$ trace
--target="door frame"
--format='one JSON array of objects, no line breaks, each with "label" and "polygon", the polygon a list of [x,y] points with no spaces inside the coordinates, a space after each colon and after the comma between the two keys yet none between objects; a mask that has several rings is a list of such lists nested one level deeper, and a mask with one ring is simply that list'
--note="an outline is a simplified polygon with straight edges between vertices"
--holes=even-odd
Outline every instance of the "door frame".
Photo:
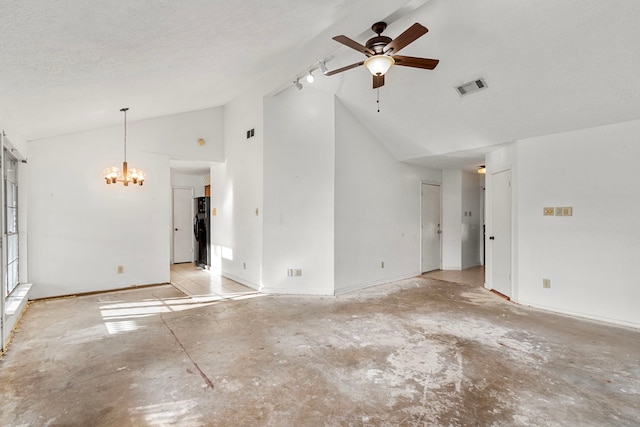
[{"label": "door frame", "polygon": [[[421,181],[420,186],[420,210],[419,219],[420,241],[420,270],[421,274],[425,272],[423,266],[423,236],[424,232],[423,225],[423,201],[424,197],[423,190],[423,185],[429,185],[438,187],[439,191],[439,218],[440,230],[442,229],[442,183],[435,182],[429,181]],[[442,232],[440,231],[439,246],[439,252],[438,269],[442,270]]]},{"label": "door frame", "polygon": [[[191,191],[191,198],[192,202],[190,205],[191,215],[190,213],[190,218],[194,218],[194,209],[193,202],[195,195],[195,190],[193,186],[171,186],[171,209],[170,246],[170,263],[174,265],[174,241],[175,237],[174,212],[174,189],[189,190]],[[194,254],[194,241],[193,234],[194,233],[190,232],[191,240],[192,254]]]}]

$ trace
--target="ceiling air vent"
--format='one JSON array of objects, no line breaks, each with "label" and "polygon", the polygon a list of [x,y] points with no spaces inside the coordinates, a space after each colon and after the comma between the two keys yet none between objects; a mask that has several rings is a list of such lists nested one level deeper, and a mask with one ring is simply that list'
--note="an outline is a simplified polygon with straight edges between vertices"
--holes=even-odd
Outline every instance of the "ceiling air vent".
[{"label": "ceiling air vent", "polygon": [[487,85],[484,79],[482,78],[469,82],[455,88],[460,96],[465,96],[483,89],[487,88]]}]

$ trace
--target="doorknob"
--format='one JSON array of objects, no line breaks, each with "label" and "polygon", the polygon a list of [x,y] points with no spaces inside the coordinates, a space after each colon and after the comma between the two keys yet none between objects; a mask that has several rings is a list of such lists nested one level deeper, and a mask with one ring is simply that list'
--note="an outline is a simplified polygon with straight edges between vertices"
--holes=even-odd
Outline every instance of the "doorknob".
[{"label": "doorknob", "polygon": [[494,236],[490,236],[489,239],[491,240],[495,240]]}]

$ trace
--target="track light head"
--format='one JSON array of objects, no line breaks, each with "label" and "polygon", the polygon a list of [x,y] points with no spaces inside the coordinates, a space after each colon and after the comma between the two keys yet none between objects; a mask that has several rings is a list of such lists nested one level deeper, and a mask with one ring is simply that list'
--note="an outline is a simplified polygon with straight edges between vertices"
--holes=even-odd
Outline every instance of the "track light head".
[{"label": "track light head", "polygon": [[299,81],[299,78],[297,78],[293,83],[295,87],[299,90],[302,90],[303,86],[302,85]]},{"label": "track light head", "polygon": [[320,69],[323,75],[326,75],[328,72],[328,70],[324,62],[325,61],[320,61],[319,64]]}]

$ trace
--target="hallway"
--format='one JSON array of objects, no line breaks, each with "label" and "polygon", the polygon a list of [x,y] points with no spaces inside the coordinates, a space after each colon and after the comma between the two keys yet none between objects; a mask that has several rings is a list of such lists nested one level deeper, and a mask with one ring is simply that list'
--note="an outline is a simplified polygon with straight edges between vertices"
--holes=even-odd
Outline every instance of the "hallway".
[{"label": "hallway", "polygon": [[71,298],[33,302],[27,310],[7,353],[0,362],[0,425],[137,426],[181,425],[332,426],[492,425],[499,426],[631,426],[640,424],[640,356],[638,350],[640,331],[542,312],[510,303],[479,286],[434,279],[426,275],[335,297],[279,296],[244,292],[224,282],[209,289],[234,290],[225,297],[203,301],[185,296],[171,285]]}]

